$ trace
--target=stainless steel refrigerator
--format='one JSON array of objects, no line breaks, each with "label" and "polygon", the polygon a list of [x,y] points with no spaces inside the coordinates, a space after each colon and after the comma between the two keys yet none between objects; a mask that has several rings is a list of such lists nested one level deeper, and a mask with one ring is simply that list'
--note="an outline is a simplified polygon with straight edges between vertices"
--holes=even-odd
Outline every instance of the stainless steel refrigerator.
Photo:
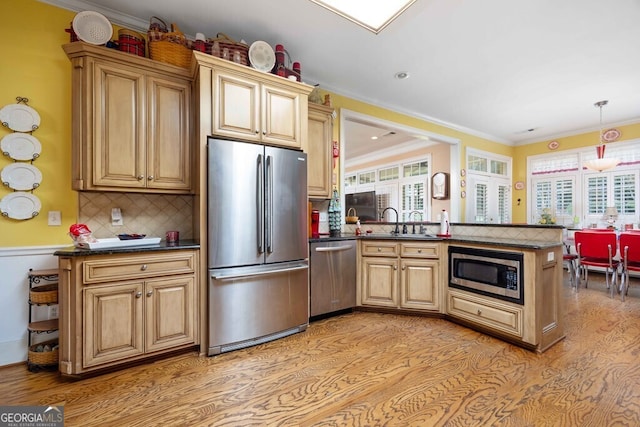
[{"label": "stainless steel refrigerator", "polygon": [[208,264],[210,276],[209,289],[209,335],[208,354],[212,355],[250,346],[286,336],[307,329],[309,316],[308,230],[307,207],[307,171],[306,154],[300,151],[229,140],[208,138]]}]

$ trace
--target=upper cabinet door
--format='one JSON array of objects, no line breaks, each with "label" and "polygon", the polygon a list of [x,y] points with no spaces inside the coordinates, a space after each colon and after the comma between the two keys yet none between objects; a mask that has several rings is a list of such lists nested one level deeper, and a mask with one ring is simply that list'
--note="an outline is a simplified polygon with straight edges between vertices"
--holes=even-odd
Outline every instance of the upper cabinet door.
[{"label": "upper cabinet door", "polygon": [[308,146],[307,150],[308,158],[308,194],[309,198],[330,199],[332,191],[332,175],[333,167],[332,158],[333,119],[332,115],[334,109],[322,105],[309,103],[308,120]]},{"label": "upper cabinet door", "polygon": [[150,76],[147,81],[148,108],[147,133],[147,151],[146,180],[148,188],[163,189],[190,189],[192,180],[191,171],[190,123],[191,89],[190,84],[183,81]]},{"label": "upper cabinet door", "polygon": [[264,142],[293,147],[300,148],[302,140],[301,135],[301,115],[300,111],[301,105],[301,93],[269,85],[263,85],[261,93],[262,95],[262,136]]},{"label": "upper cabinet door", "polygon": [[145,188],[144,172],[146,160],[143,142],[145,137],[144,118],[141,114],[144,112],[144,76],[135,70],[96,61],[94,67],[93,86],[93,97],[95,104],[92,130],[86,129],[89,142],[93,134],[93,146],[83,147],[93,153],[93,176],[89,177],[92,185],[125,188]]},{"label": "upper cabinet door", "polygon": [[302,124],[301,117],[306,116],[306,107],[307,97],[299,91],[262,81],[240,73],[236,74],[231,70],[221,70],[215,69],[213,75],[213,115],[212,134],[240,140],[258,142],[273,145],[297,148],[301,148],[306,138],[306,124]]},{"label": "upper cabinet door", "polygon": [[214,81],[213,90],[213,134],[246,140],[255,141],[261,141],[260,108],[260,91],[258,82],[236,75],[215,70],[213,77]]}]

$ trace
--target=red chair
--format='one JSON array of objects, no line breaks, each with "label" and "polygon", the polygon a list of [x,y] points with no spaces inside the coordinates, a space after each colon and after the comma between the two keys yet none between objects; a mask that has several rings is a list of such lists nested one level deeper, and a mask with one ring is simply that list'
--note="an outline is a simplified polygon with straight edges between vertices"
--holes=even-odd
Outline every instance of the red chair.
[{"label": "red chair", "polygon": [[632,271],[640,272],[640,233],[636,232],[622,232],[619,237],[621,260],[622,265],[621,284],[620,288],[622,301],[624,301],[625,296],[628,292],[629,282],[629,272]]},{"label": "red chair", "polygon": [[[574,236],[578,258],[578,271],[582,271],[585,279],[585,288],[588,284],[588,267],[595,267],[605,268],[605,274],[607,289],[610,289],[611,298],[613,296],[614,288],[617,284],[617,271],[620,261],[613,258],[617,251],[617,237],[615,232],[594,232],[576,231]],[[612,277],[611,284],[609,278],[609,270],[611,270]]]}]

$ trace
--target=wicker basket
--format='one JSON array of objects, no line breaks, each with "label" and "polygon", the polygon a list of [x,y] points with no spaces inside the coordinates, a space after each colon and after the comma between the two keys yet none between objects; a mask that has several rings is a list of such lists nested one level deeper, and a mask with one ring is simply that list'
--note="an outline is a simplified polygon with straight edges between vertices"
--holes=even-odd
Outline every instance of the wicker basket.
[{"label": "wicker basket", "polygon": [[175,24],[171,24],[171,31],[167,31],[166,23],[155,16],[151,18],[148,34],[149,44],[149,57],[152,59],[185,68],[189,67],[191,59],[191,51],[188,46],[189,44],[187,38],[178,28]]},{"label": "wicker basket", "polygon": [[29,295],[29,299],[32,304],[58,304],[58,282],[49,284],[33,287],[30,291]]},{"label": "wicker basket", "polygon": [[59,348],[57,347],[50,351],[42,352],[38,352],[34,350],[40,345],[49,345],[53,347],[58,345],[58,339],[54,339],[52,340],[43,342],[31,345],[28,352],[28,362],[32,364],[39,365],[53,365],[58,363],[59,353]]},{"label": "wicker basket", "polygon": [[224,33],[218,33],[216,38],[208,38],[205,45],[205,52],[212,55],[213,44],[217,42],[219,46],[219,50],[220,54],[215,56],[221,56],[225,48],[228,49],[230,59],[233,59],[236,50],[240,56],[240,63],[246,66],[250,65],[248,55],[249,47],[246,43],[236,42]]},{"label": "wicker basket", "polygon": [[[358,214],[354,208],[350,208],[347,212],[346,221],[346,223],[351,224],[355,224],[359,219],[359,217],[355,215]],[[353,210],[353,214],[352,216],[352,212]]]}]

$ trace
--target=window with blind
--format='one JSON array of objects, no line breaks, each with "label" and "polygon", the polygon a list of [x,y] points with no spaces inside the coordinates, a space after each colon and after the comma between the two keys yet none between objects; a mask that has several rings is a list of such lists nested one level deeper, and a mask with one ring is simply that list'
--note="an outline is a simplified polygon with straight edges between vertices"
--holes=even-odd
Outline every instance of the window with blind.
[{"label": "window with blind", "polygon": [[534,198],[533,202],[534,210],[533,215],[530,222],[535,223],[539,221],[543,213],[549,213],[554,220],[556,224],[569,225],[573,224],[575,204],[574,196],[575,190],[575,179],[571,177],[561,177],[559,178],[554,178],[534,179],[533,185],[534,191]]},{"label": "window with blind", "polygon": [[607,207],[615,206],[618,211],[618,219],[614,225],[620,229],[626,224],[637,223],[640,204],[638,197],[639,188],[640,140],[607,144],[606,157],[615,157],[621,160],[620,164],[613,169],[601,172],[588,170],[582,166],[584,161],[595,158],[596,154],[594,147],[529,157],[528,162],[528,172],[531,183],[531,199],[529,217],[530,222],[537,222],[542,209],[550,208],[555,216],[558,224],[586,227],[593,226],[602,227],[606,225],[603,215]]}]

